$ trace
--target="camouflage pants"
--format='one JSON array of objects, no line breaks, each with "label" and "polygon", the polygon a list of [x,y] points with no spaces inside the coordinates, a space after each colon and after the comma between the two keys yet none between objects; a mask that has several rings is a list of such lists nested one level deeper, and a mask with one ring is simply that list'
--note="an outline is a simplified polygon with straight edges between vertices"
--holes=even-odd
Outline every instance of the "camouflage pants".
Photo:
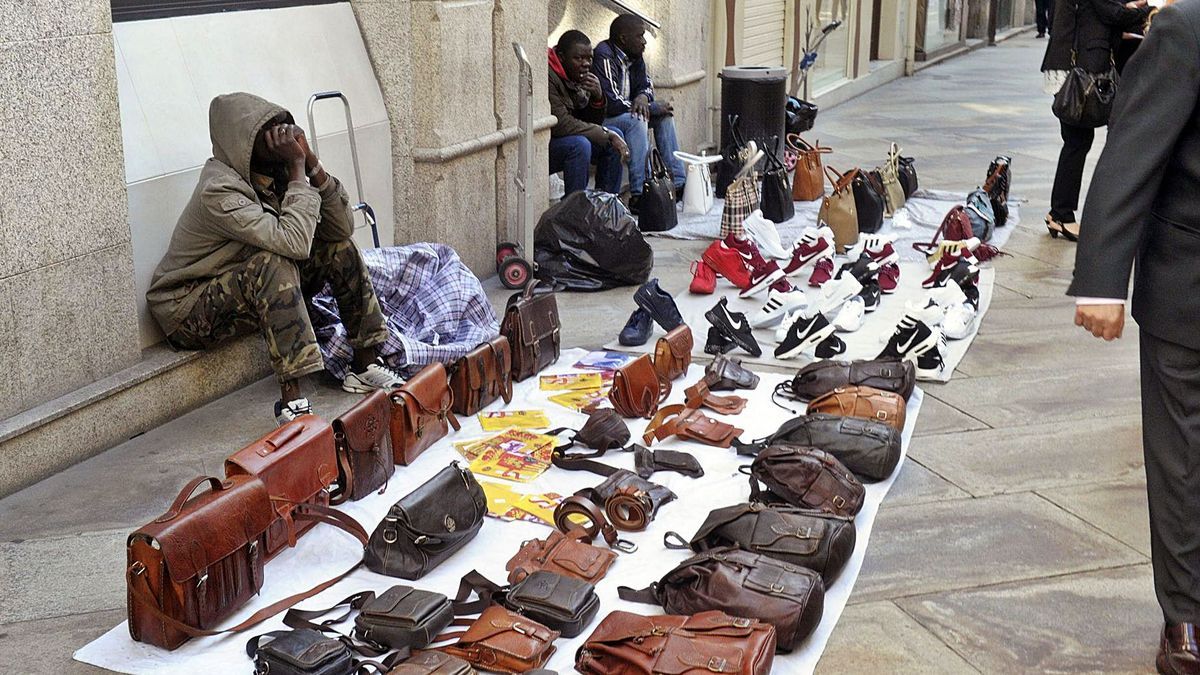
[{"label": "camouflage pants", "polygon": [[387,328],[360,252],[351,240],[328,242],[314,239],[310,259],[297,261],[266,251],[255,253],[237,267],[211,279],[179,328],[168,337],[171,343],[183,349],[203,349],[234,336],[259,331],[263,334],[275,373],[281,382],[322,370],[324,366],[308,311],[308,300],[328,282],[353,345],[358,348],[380,344],[387,339]]}]

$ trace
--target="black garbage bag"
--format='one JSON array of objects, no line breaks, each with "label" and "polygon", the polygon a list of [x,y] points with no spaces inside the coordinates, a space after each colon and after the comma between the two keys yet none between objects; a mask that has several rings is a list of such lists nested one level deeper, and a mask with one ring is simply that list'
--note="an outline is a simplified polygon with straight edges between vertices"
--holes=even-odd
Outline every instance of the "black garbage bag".
[{"label": "black garbage bag", "polygon": [[598,291],[616,287],[642,284],[648,279],[653,263],[653,253],[637,226],[636,222],[616,195],[599,191],[588,190],[572,193],[548,209],[539,220],[534,235],[535,259],[538,266],[537,278],[567,291]]},{"label": "black garbage bag", "polygon": [[818,105],[789,95],[786,105],[786,127],[788,133],[801,134],[813,129],[818,111]]}]

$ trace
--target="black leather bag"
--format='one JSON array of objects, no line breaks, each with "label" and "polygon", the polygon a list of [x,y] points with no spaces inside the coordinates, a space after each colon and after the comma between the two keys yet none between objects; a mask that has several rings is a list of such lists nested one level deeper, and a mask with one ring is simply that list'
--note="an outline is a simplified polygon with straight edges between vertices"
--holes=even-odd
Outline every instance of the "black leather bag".
[{"label": "black leather bag", "polygon": [[[778,224],[791,220],[795,214],[795,209],[792,192],[792,187],[787,169],[773,151],[767,151],[765,155],[766,170],[763,174],[760,202],[760,208],[764,217]],[[778,137],[775,137],[772,149],[778,144]]]},{"label": "black leather bag", "polygon": [[[595,617],[599,608],[599,600],[593,585],[579,578],[564,576],[545,570],[536,570],[517,583],[506,587],[493,583],[477,571],[469,572],[460,582],[459,593],[454,602],[455,613],[459,615],[478,614],[492,604],[499,604],[512,612],[519,614],[560,633],[563,637],[572,638],[582,633]],[[477,600],[467,601],[473,592],[479,596]]]},{"label": "black leather bag", "polygon": [[852,386],[868,386],[881,390],[895,393],[907,400],[911,397],[916,382],[915,367],[911,362],[884,359],[850,361],[834,360],[817,361],[800,369],[790,382],[781,383],[775,391],[791,400],[808,401],[821,397],[836,389]]},{"label": "black leather bag", "polygon": [[748,148],[747,144],[740,131],[739,119],[738,115],[729,115],[728,119],[731,137],[731,142],[722,151],[722,159],[717,164],[716,179],[714,187],[714,193],[717,198],[724,199],[728,188],[732,183],[734,178],[742,168],[743,160],[743,152]]},{"label": "black leather bag", "polygon": [[899,157],[899,173],[898,178],[906,200],[910,198],[916,193],[919,188],[919,182],[914,157]]},{"label": "black leather bag", "polygon": [[365,603],[355,621],[355,635],[362,640],[394,649],[407,647],[417,649],[427,646],[454,620],[453,609],[449,599],[444,595],[403,585],[396,585]]},{"label": "black leather bag", "polygon": [[297,630],[276,631],[250,638],[246,648],[247,654],[255,663],[255,673],[277,675],[351,675],[356,669],[352,653],[348,647],[339,640],[328,637],[316,630],[306,628]]},{"label": "black leather bag", "polygon": [[869,179],[866,172],[859,170],[851,183],[857,212],[859,233],[877,233],[882,226],[886,209],[885,200],[881,191],[874,186]]},{"label": "black leather bag", "polygon": [[818,105],[789,95],[785,108],[785,126],[789,134],[801,134],[813,128],[819,110]]},{"label": "black leather bag", "polygon": [[738,448],[739,454],[752,456],[763,448],[776,443],[820,448],[837,459],[863,482],[877,482],[888,478],[895,470],[901,456],[901,433],[890,425],[875,420],[818,413],[794,418],[783,424],[776,433],[766,438]]},{"label": "black leather bag", "polygon": [[638,228],[644,232],[659,232],[673,229],[677,225],[678,217],[676,209],[674,182],[670,171],[663,161],[657,148],[652,148],[648,161],[647,178],[642,187],[642,193],[638,202]]},{"label": "black leather bag", "polygon": [[470,470],[456,461],[394,505],[371,536],[364,555],[364,562],[370,570],[380,574],[412,580],[419,579],[473,539],[482,526],[486,510],[486,497]]}]

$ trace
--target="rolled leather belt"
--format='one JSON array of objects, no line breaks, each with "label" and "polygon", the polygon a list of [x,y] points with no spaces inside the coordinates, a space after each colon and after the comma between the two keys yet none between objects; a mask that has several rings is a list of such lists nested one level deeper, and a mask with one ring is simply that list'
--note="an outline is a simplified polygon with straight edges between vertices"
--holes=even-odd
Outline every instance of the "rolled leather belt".
[{"label": "rolled leather belt", "polygon": [[611,496],[605,504],[605,513],[615,528],[620,530],[638,532],[647,528],[652,519],[653,511],[653,506],[647,494],[630,486],[619,491]]},{"label": "rolled leather belt", "polygon": [[[618,533],[605,514],[595,503],[583,496],[574,495],[565,499],[559,504],[554,513],[554,525],[565,534],[575,530],[582,531],[586,536],[585,542],[591,543],[598,538],[603,538],[609,547],[627,553],[636,552],[638,546],[630,541],[618,538]],[[572,518],[572,516],[582,516],[582,518]],[[584,519],[584,523],[578,522]]]}]

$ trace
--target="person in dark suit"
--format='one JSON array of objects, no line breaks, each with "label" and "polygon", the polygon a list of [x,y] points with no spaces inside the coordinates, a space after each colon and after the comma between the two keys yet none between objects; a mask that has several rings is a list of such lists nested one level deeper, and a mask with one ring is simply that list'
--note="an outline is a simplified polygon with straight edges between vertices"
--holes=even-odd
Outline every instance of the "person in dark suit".
[{"label": "person in dark suit", "polygon": [[1132,315],[1140,327],[1142,422],[1155,588],[1165,621],[1157,662],[1159,673],[1200,673],[1200,650],[1196,626],[1200,623],[1200,330],[1195,319],[1200,315],[1200,77],[1200,0],[1183,0],[1158,12],[1144,41],[1127,66],[1115,102],[1106,145],[1094,175],[1085,210],[1070,295],[1077,297],[1076,323],[1105,341],[1120,338],[1124,327],[1124,304],[1133,267]]}]

